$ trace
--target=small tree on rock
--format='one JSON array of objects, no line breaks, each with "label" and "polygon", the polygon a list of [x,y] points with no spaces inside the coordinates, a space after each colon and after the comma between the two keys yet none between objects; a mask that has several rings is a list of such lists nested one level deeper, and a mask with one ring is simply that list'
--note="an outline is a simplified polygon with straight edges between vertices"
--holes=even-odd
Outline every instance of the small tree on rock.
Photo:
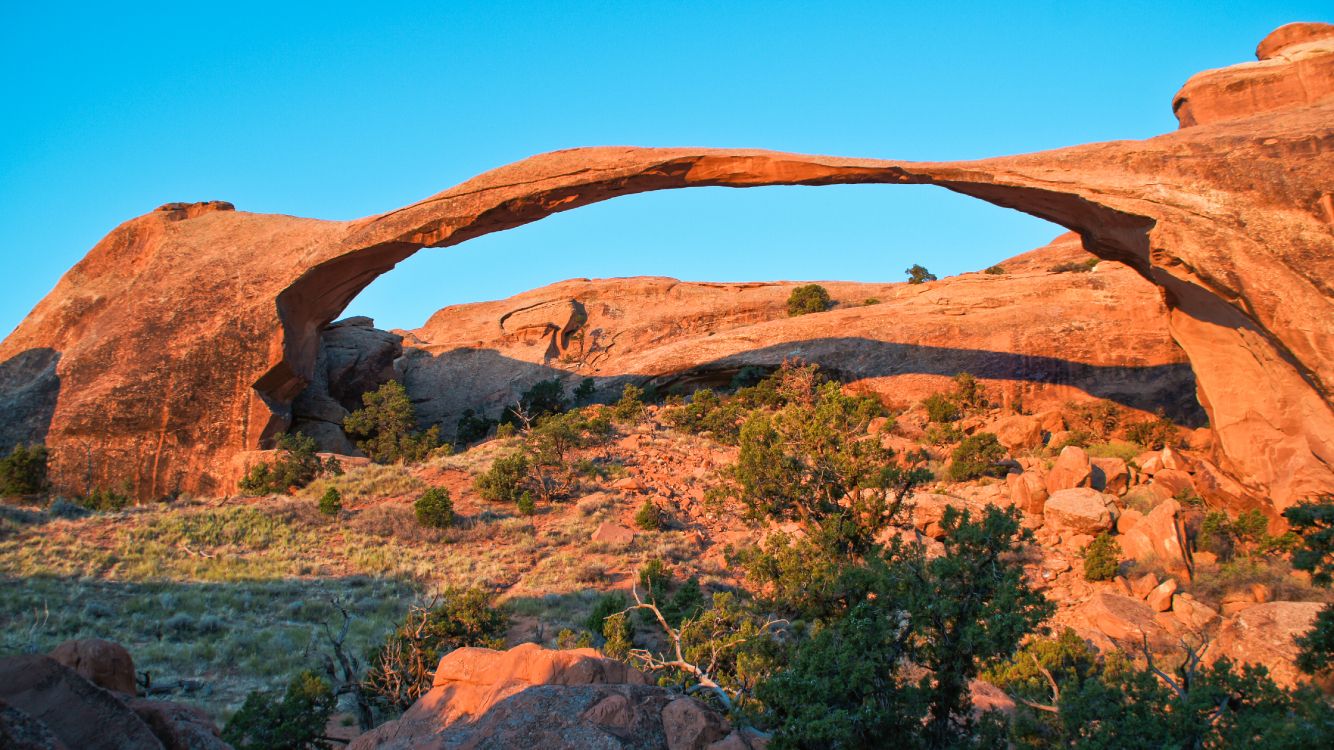
[{"label": "small tree on rock", "polygon": [[789,297],[787,303],[788,316],[793,317],[807,314],[827,311],[832,306],[832,301],[826,289],[818,284],[810,284],[795,287]]},{"label": "small tree on rock", "polygon": [[921,284],[927,281],[937,281],[937,276],[931,273],[924,267],[919,264],[915,264],[909,268],[905,272],[908,276],[908,283],[913,284]]},{"label": "small tree on rock", "polygon": [[416,421],[412,405],[405,388],[400,382],[390,380],[377,390],[363,394],[364,408],[351,413],[345,417],[343,425],[348,434],[361,438],[356,445],[376,463],[392,463],[396,462],[415,463],[424,460],[440,443],[439,428],[434,426],[423,432],[415,431]]}]

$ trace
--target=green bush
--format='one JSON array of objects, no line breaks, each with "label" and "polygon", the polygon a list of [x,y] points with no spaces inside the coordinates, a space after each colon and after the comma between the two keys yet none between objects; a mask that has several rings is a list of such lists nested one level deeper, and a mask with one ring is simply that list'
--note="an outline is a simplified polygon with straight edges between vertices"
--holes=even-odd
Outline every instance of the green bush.
[{"label": "green bush", "polygon": [[984,273],[991,275],[1002,275],[1007,273],[1003,267],[999,265],[994,265],[985,269]]},{"label": "green bush", "polygon": [[422,494],[414,503],[415,516],[420,525],[431,528],[448,528],[454,523],[454,512],[452,500],[448,491],[440,487],[432,487]]},{"label": "green bush", "polygon": [[1000,463],[1006,456],[1006,451],[994,434],[984,432],[967,437],[956,447],[951,456],[952,460],[948,470],[948,477],[954,481],[966,481],[986,476],[1004,476],[1008,468]]},{"label": "green bush", "polygon": [[489,419],[483,414],[479,414],[472,409],[466,409],[456,423],[455,442],[460,445],[465,446],[478,442],[486,438],[498,424],[497,420]]},{"label": "green bush", "polygon": [[338,516],[341,512],[343,507],[341,495],[336,487],[329,486],[321,496],[318,502],[318,508],[321,513],[328,516]]},{"label": "green bush", "polygon": [[517,503],[517,509],[520,514],[526,516],[531,516],[535,514],[536,510],[535,500],[531,492],[525,491],[521,493]]},{"label": "green bush", "polygon": [[915,264],[905,271],[908,277],[908,283],[913,284],[921,284],[930,281],[937,281],[937,276],[931,273],[924,267],[919,264]]},{"label": "green bush", "polygon": [[423,460],[440,445],[439,426],[434,426],[425,431],[415,431],[416,420],[413,408],[405,388],[401,383],[392,380],[385,383],[377,390],[362,395],[364,407],[347,415],[342,425],[349,435],[358,438],[357,447],[377,463],[416,463]]},{"label": "green bush", "polygon": [[584,405],[591,402],[596,392],[596,382],[594,378],[589,377],[583,379],[574,391],[572,395],[575,403],[579,405]]},{"label": "green bush", "polygon": [[1049,271],[1054,273],[1089,272],[1100,262],[1099,258],[1094,257],[1083,261],[1072,261],[1060,263],[1049,267]]},{"label": "green bush", "polygon": [[875,297],[866,298],[863,302],[863,306],[872,306],[876,305],[881,304],[881,300]]},{"label": "green bush", "polygon": [[263,462],[251,467],[239,484],[241,492],[254,495],[279,494],[304,487],[322,474],[328,472],[328,466],[316,454],[317,445],[314,438],[300,433],[289,433],[279,437],[275,447],[281,452],[274,462]]},{"label": "green bush", "polygon": [[44,493],[48,488],[47,472],[48,452],[45,446],[37,444],[27,445],[17,443],[7,456],[0,460],[0,495],[34,495]]},{"label": "green bush", "polygon": [[1176,425],[1171,420],[1160,414],[1154,419],[1135,422],[1125,427],[1125,436],[1129,440],[1151,450],[1157,450],[1167,447],[1175,447],[1178,442],[1178,431]]},{"label": "green bush", "polygon": [[130,504],[129,494],[97,488],[87,495],[76,499],[75,503],[87,510],[98,512],[110,512],[122,510]]},{"label": "green bush", "polygon": [[1118,543],[1110,534],[1102,532],[1085,548],[1083,566],[1085,579],[1089,581],[1104,581],[1113,579],[1117,574],[1120,562],[1121,550]]},{"label": "green bush", "polygon": [[528,458],[522,453],[514,453],[494,460],[490,468],[475,479],[474,488],[483,499],[494,502],[509,503],[517,503],[525,492],[525,485],[529,472]]},{"label": "green bush", "polygon": [[307,670],[293,679],[280,699],[271,694],[257,691],[249,694],[240,710],[234,714],[222,732],[221,738],[238,750],[304,750],[308,748],[327,748],[328,744],[322,740],[327,722],[337,703],[329,683]]},{"label": "green bush", "polygon": [[637,422],[642,418],[645,412],[644,400],[645,390],[632,384],[627,384],[623,389],[621,397],[613,407],[613,414],[616,419],[628,422]]},{"label": "green bush", "polygon": [[502,420],[520,427],[526,427],[549,415],[559,414],[567,410],[569,406],[564,394],[564,387],[559,379],[554,378],[537,382],[520,396],[519,402],[506,410]]},{"label": "green bush", "polygon": [[624,612],[618,612],[606,617],[601,632],[605,640],[602,649],[606,656],[617,659],[625,659],[633,645],[633,629],[627,616]]},{"label": "green bush", "polygon": [[941,393],[933,393],[921,402],[926,409],[929,421],[937,423],[946,423],[956,421],[962,417],[962,411],[959,405],[949,394]]},{"label": "green bush", "polygon": [[831,299],[826,289],[818,284],[810,284],[794,287],[787,301],[787,310],[790,317],[827,311],[832,305]]},{"label": "green bush", "polygon": [[362,687],[380,706],[399,711],[405,710],[431,687],[433,675],[441,657],[452,650],[463,647],[503,648],[506,629],[508,624],[506,615],[492,605],[490,594],[479,588],[462,589],[448,588],[434,603],[411,607],[402,625],[386,637],[385,641],[372,653]]},{"label": "green bush", "polygon": [[662,529],[667,521],[664,511],[651,499],[646,499],[635,515],[635,524],[641,529],[648,531],[654,531]]}]

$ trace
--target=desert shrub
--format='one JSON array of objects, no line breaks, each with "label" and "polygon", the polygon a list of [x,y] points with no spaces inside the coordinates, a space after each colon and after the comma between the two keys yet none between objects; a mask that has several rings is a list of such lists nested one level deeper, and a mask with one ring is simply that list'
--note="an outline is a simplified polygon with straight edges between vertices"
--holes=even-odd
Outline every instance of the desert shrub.
[{"label": "desert shrub", "polygon": [[1094,457],[1119,458],[1129,463],[1143,451],[1142,447],[1135,443],[1118,440],[1087,444],[1086,450],[1089,456]]},{"label": "desert shrub", "polygon": [[1071,273],[1090,272],[1100,262],[1099,258],[1094,257],[1083,261],[1070,261],[1052,265],[1048,270],[1054,273]]},{"label": "desert shrub", "polygon": [[875,297],[866,298],[863,302],[863,306],[872,306],[876,305],[881,304],[881,300]]},{"label": "desert shrub", "polygon": [[1118,543],[1110,534],[1104,532],[1099,534],[1084,550],[1083,570],[1085,579],[1089,581],[1104,581],[1113,579],[1117,575],[1121,554],[1121,550]]},{"label": "desert shrub", "polygon": [[[991,507],[978,519],[949,507],[942,519],[945,553],[929,560],[921,547],[896,547],[865,572],[876,595],[858,597],[848,612],[799,646],[788,667],[759,686],[758,695],[768,710],[766,717],[774,726],[774,748],[843,747],[961,747],[977,732],[970,716],[969,683],[986,664],[1012,655],[1023,637],[1054,609],[1025,582],[1022,565],[1014,555],[1031,535],[1019,527],[1019,512]],[[929,672],[935,679],[921,679],[912,664]]]},{"label": "desert shrub", "polygon": [[651,499],[646,499],[635,514],[635,524],[641,529],[648,531],[656,531],[664,527],[666,523],[666,513]]},{"label": "desert shrub", "polygon": [[621,397],[613,407],[612,411],[615,418],[622,421],[633,422],[639,421],[645,413],[644,398],[645,393],[644,389],[628,383],[623,389]]},{"label": "desert shrub", "polygon": [[0,459],[0,495],[33,495],[45,492],[48,488],[47,471],[48,453],[45,446],[37,444],[27,445],[18,443],[4,458]]},{"label": "desert shrub", "polygon": [[826,289],[818,284],[810,284],[794,287],[787,301],[787,310],[790,317],[827,311],[832,305],[831,299]]},{"label": "desert shrub", "polygon": [[613,429],[610,421],[605,415],[591,416],[581,411],[545,416],[525,435],[524,450],[528,457],[528,475],[527,488],[543,500],[550,501],[566,495],[575,484],[578,475],[577,467],[571,465],[569,460],[573,451],[599,444],[610,437]]},{"label": "desert shrub", "polygon": [[531,492],[523,491],[517,501],[517,509],[520,514],[526,516],[531,516],[535,514],[536,510],[535,500]]},{"label": "desert shrub", "polygon": [[1083,435],[1082,446],[1086,446],[1094,442],[1110,440],[1116,433],[1124,418],[1124,410],[1116,404],[1108,401],[1099,401],[1090,403],[1081,403],[1067,402],[1063,408],[1063,414],[1071,433]]},{"label": "desert shrub", "polygon": [[937,281],[937,276],[931,273],[924,267],[919,264],[915,264],[905,270],[909,284],[921,284],[930,281]]},{"label": "desert shrub", "polygon": [[303,750],[307,748],[329,748],[329,744],[322,739],[328,719],[336,704],[330,685],[312,672],[306,671],[292,679],[281,698],[268,693],[256,691],[249,694],[240,710],[228,722],[221,735],[223,740],[239,750]]},{"label": "desert shrub", "polygon": [[519,427],[526,428],[537,422],[543,417],[562,413],[570,407],[565,397],[563,384],[557,377],[537,382],[520,396],[518,403],[506,409],[501,421]]},{"label": "desert shrub", "polygon": [[1296,534],[1269,535],[1268,530],[1268,521],[1259,510],[1248,510],[1232,519],[1223,511],[1212,511],[1205,514],[1196,537],[1197,548],[1216,554],[1223,562],[1238,556],[1253,556],[1266,557],[1290,551],[1298,545],[1299,540]]},{"label": "desert shrub", "polygon": [[959,373],[954,378],[954,390],[947,392],[939,392],[929,395],[922,403],[931,422],[946,423],[959,420],[964,414],[980,411],[988,406],[985,391],[978,380],[969,373]]},{"label": "desert shrub", "polygon": [[437,600],[423,605],[412,605],[404,621],[371,655],[362,687],[380,706],[399,711],[405,710],[431,687],[432,676],[441,657],[456,648],[473,647],[502,648],[507,622],[505,614],[493,606],[488,593],[478,588],[465,589],[449,588]]},{"label": "desert shrub", "polygon": [[423,460],[440,445],[439,428],[434,426],[425,431],[415,431],[416,420],[413,408],[405,388],[400,382],[391,380],[383,384],[379,389],[363,394],[363,408],[347,415],[342,425],[349,435],[358,438],[357,445],[375,463],[416,463]]},{"label": "desert shrub", "polygon": [[513,423],[503,422],[496,427],[496,437],[501,439],[514,437],[517,433],[517,428]]},{"label": "desert shrub", "polygon": [[525,454],[516,452],[512,454],[496,458],[489,469],[478,476],[474,482],[474,488],[483,499],[494,502],[509,503],[517,503],[525,491],[525,485],[529,472],[529,461]]},{"label": "desert shrub", "polygon": [[[825,382],[815,385],[786,382],[779,387],[798,391],[776,412],[754,411],[741,429],[737,463],[726,471],[724,478],[731,493],[744,506],[746,517],[752,521],[799,522],[811,536],[859,550],[888,522],[910,488],[924,478],[919,472],[902,468],[893,461],[893,452],[883,447],[879,441],[865,439],[871,419],[884,415],[884,408],[874,397],[845,395],[837,383]],[[800,370],[792,373],[804,379]]]},{"label": "desert shrub", "polygon": [[585,405],[591,402],[596,392],[596,382],[594,378],[589,377],[583,379],[573,392],[572,397],[576,405]]},{"label": "desert shrub", "polygon": [[1155,450],[1170,446],[1175,446],[1178,441],[1178,433],[1176,425],[1164,415],[1160,414],[1155,419],[1138,421],[1125,426],[1124,433],[1127,439],[1148,449]]},{"label": "desert shrub", "polygon": [[960,442],[965,438],[965,433],[956,425],[949,423],[942,424],[929,424],[924,434],[924,439],[928,445],[943,445]]},{"label": "desert shrub", "polygon": [[290,433],[279,436],[276,446],[281,453],[274,462],[263,462],[251,467],[239,484],[239,489],[248,494],[278,494],[305,487],[326,471],[326,465],[316,454],[317,445],[314,438],[300,433]]},{"label": "desert shrub", "polygon": [[495,420],[488,418],[483,414],[479,414],[472,409],[466,409],[460,417],[456,424],[455,435],[455,443],[465,446],[484,440],[499,423]]},{"label": "desert shrub", "polygon": [[59,498],[50,505],[47,511],[52,518],[73,519],[83,518],[88,515],[89,511],[81,505],[75,502],[63,498]]},{"label": "desert shrub", "polygon": [[319,510],[322,514],[330,516],[337,516],[342,510],[342,500],[341,495],[336,487],[330,486],[325,490],[318,503]]},{"label": "desert shrub", "polygon": [[720,442],[727,444],[734,444],[739,434],[739,423],[746,412],[740,404],[733,401],[726,401],[711,389],[701,388],[693,393],[689,402],[683,406],[670,408],[663,414],[664,421],[676,428],[694,434],[709,433]]},{"label": "desert shrub", "polygon": [[568,628],[564,628],[557,634],[556,641],[556,648],[562,650],[569,650],[583,648],[591,648],[593,644],[593,634],[587,631],[582,631],[576,632]]},{"label": "desert shrub", "polygon": [[984,273],[991,275],[1002,275],[1008,272],[1000,265],[994,265],[984,270]]},{"label": "desert shrub", "polygon": [[452,499],[446,489],[439,487],[432,487],[422,494],[414,503],[414,513],[419,524],[431,528],[446,528],[452,525],[454,521],[454,512]]},{"label": "desert shrub", "polygon": [[110,512],[122,510],[130,504],[129,494],[98,488],[87,494],[74,500],[81,507],[87,510],[97,512]]},{"label": "desert shrub", "polygon": [[604,621],[601,632],[604,638],[602,649],[604,654],[611,658],[622,659],[626,658],[633,645],[633,629],[627,616],[624,612],[618,612],[608,616]]},{"label": "desert shrub", "polygon": [[951,454],[952,462],[948,470],[948,477],[954,481],[966,481],[986,476],[1003,476],[1007,470],[1000,462],[1006,458],[1006,451],[994,434],[982,432],[965,438]]},{"label": "desert shrub", "polygon": [[[1284,511],[1284,517],[1289,521],[1292,531],[1302,541],[1292,552],[1292,563],[1295,568],[1309,573],[1314,584],[1327,588],[1334,580],[1334,495],[1325,495],[1313,500],[1303,501]],[[1334,667],[1334,604],[1326,604],[1319,613],[1311,630],[1296,639],[1299,649],[1297,664],[1300,669],[1312,675],[1328,674]]]}]

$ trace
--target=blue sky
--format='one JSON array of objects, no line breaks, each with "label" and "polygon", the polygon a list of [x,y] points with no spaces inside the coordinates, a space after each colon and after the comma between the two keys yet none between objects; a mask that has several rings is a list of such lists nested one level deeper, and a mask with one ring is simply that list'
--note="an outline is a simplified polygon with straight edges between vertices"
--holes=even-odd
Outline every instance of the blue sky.
[{"label": "blue sky", "polygon": [[[229,200],[243,210],[346,220],[399,207],[494,167],[542,151],[585,145],[752,147],[885,158],[958,159],[1026,152],[1101,140],[1147,137],[1174,129],[1171,96],[1193,72],[1252,59],[1255,45],[1273,27],[1294,20],[1334,20],[1328,2],[1174,3],[788,3],[750,3],[269,3],[73,4],[7,3],[0,19],[0,243],[7,270],[0,278],[0,328],[8,332],[85,252],[118,223],[170,201]],[[974,270],[1047,241],[1060,229],[1030,217],[930,187],[853,186],[671,191],[620,198],[452,248],[423,251],[368,287],[347,312],[374,316],[381,326],[414,327],[444,304],[495,298],[566,278],[654,274],[697,280],[804,279],[900,280],[905,267],[919,261],[940,275]]]}]

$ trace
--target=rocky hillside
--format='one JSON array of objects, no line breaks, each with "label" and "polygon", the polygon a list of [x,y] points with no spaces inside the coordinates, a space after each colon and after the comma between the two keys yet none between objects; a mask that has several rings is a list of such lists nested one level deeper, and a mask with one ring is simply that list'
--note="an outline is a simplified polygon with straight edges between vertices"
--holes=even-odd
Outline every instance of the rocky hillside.
[{"label": "rocky hillside", "polygon": [[922,284],[822,282],[835,303],[830,311],[789,318],[786,303],[796,282],[731,284],[685,282],[664,278],[569,280],[498,301],[445,307],[417,330],[385,333],[361,318],[338,323],[324,331],[315,379],[294,405],[297,428],[320,437],[327,451],[356,452],[338,428],[348,409],[360,408],[360,392],[392,377],[403,380],[424,424],[440,426],[447,437],[467,409],[495,418],[536,382],[558,377],[570,391],[585,378],[593,378],[604,398],[615,399],[625,383],[652,384],[664,391],[687,392],[695,387],[726,385],[743,368],[771,370],[790,358],[814,363],[858,389],[876,393],[889,403],[910,404],[948,386],[951,377],[965,371],[985,381],[1007,404],[1039,409],[1101,397],[1144,412],[1164,412],[1190,428],[1204,424],[1191,369],[1167,331],[1167,311],[1158,290],[1127,266],[1088,254],[1074,235],[1064,235],[1049,245],[998,264],[1004,273],[973,273]]}]

